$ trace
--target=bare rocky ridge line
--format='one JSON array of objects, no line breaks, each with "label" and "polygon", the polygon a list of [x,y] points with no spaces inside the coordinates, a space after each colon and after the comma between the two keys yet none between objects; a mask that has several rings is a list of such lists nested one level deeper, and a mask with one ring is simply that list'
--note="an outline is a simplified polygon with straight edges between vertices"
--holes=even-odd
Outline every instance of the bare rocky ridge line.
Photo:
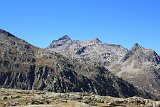
[{"label": "bare rocky ridge line", "polygon": [[120,60],[125,54],[128,50],[120,45],[110,44],[103,43],[97,38],[90,40],[84,41],[82,42],[78,40],[71,40],[71,38],[70,37],[65,35],[61,38],[57,40],[54,40],[47,49],[55,51],[67,57],[72,57],[81,59],[85,58],[85,62],[86,61],[89,63],[98,63],[103,66],[107,66],[114,62],[116,62]]}]

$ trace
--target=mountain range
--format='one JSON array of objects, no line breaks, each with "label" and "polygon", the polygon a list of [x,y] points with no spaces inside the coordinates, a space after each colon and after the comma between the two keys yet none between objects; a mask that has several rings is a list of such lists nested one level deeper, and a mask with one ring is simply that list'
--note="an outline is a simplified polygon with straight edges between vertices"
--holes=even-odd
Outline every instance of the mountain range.
[{"label": "mountain range", "polygon": [[53,42],[49,46],[44,49],[34,46],[23,40],[4,30],[0,29],[0,87],[7,88],[11,88],[27,90],[41,90],[57,92],[85,92],[92,93],[105,96],[107,95],[115,97],[125,97],[140,96],[146,98],[150,98],[155,99],[159,98],[160,88],[160,58],[158,54],[154,51],[150,49],[146,49],[139,45],[140,44],[135,44],[131,50],[129,50],[120,45],[111,44],[103,43],[97,38],[90,40],[85,41],[73,40],[68,36],[66,35],[57,40],[53,40]]},{"label": "mountain range", "polygon": [[54,40],[47,49],[51,51],[54,51],[63,55],[70,58],[74,58],[87,63],[92,64],[98,64],[99,66],[103,66],[111,72],[117,76],[124,79],[125,80],[134,85],[155,93],[159,94],[160,90],[160,57],[155,51],[151,49],[147,49],[141,46],[137,43],[135,43],[133,47],[129,50],[120,45],[111,44],[103,43],[97,38],[91,40],[83,41],[73,40],[68,36],[66,35],[61,38],[57,40]]}]

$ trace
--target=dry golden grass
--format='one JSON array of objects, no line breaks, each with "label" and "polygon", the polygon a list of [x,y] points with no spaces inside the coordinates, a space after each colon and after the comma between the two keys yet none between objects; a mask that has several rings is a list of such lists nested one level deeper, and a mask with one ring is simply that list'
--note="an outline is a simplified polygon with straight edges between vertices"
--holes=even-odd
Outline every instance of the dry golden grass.
[{"label": "dry golden grass", "polygon": [[107,96],[100,96],[91,94],[83,93],[58,93],[39,91],[29,91],[10,89],[5,89],[1,88],[0,91],[0,107],[10,107],[14,106],[21,107],[119,107],[149,107],[149,105],[150,105],[154,107],[158,107],[160,106],[160,102],[158,101],[153,101],[148,99],[144,99],[139,97],[125,98],[115,98]]}]

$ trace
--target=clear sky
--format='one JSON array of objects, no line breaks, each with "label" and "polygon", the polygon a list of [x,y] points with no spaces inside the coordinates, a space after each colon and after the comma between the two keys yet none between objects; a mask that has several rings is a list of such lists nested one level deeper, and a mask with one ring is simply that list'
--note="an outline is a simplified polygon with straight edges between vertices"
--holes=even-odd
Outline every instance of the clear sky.
[{"label": "clear sky", "polygon": [[138,42],[141,45],[147,48],[151,48],[155,50],[160,54],[160,0],[0,0],[0,28],[4,29],[25,40],[32,44],[43,48],[48,46],[52,41],[59,38],[64,35],[69,35],[72,39],[81,40],[86,40],[94,38],[98,38],[102,41],[108,43],[116,44],[120,44],[129,49],[133,46],[133,44]]}]

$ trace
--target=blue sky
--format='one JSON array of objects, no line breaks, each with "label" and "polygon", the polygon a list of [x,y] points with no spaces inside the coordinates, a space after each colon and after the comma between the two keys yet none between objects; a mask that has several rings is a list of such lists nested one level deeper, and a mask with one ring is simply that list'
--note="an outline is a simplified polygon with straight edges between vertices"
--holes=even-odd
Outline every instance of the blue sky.
[{"label": "blue sky", "polygon": [[86,40],[94,38],[98,38],[102,41],[108,43],[116,44],[120,44],[129,49],[133,46],[133,44],[138,42],[141,45],[147,48],[151,48],[155,50],[160,54],[160,49],[159,45],[160,41],[160,0],[0,0],[0,28],[4,29],[25,40],[32,44],[43,48],[47,46],[54,40],[59,38],[64,35],[69,35],[72,39],[81,40]]}]

